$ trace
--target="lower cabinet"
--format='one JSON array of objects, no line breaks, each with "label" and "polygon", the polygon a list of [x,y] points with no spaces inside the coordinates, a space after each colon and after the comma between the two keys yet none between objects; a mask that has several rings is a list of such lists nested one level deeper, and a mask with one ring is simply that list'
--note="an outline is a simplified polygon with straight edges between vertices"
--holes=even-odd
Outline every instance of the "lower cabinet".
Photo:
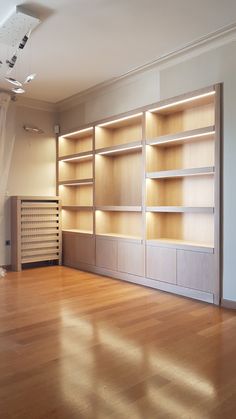
[{"label": "lower cabinet", "polygon": [[117,241],[113,239],[111,239],[96,237],[96,266],[116,271],[117,269]]},{"label": "lower cabinet", "polygon": [[147,277],[153,279],[174,284],[178,283],[177,282],[176,273],[176,249],[163,248],[161,247],[148,245],[146,248],[146,269],[147,269],[146,273]]},{"label": "lower cabinet", "polygon": [[143,245],[138,243],[122,242],[118,242],[118,253],[117,251],[118,257],[118,271],[128,273],[134,275],[141,276],[145,276],[144,269],[144,252]]},{"label": "lower cabinet", "polygon": [[104,268],[111,270],[116,271],[127,273],[134,275],[143,276],[144,274],[144,257],[143,246],[141,243],[137,243],[116,239],[104,238],[96,237],[96,266]]},{"label": "lower cabinet", "polygon": [[[63,261],[64,265],[74,267],[86,265],[95,266],[115,272],[143,277],[171,284],[190,289],[204,292],[214,294],[216,286],[215,259],[213,253],[209,253],[156,246],[149,244],[146,247],[146,256],[144,250],[144,245],[140,242],[131,241],[117,238],[95,236],[71,232],[63,232]],[[145,256],[146,258],[146,273],[145,270]]]},{"label": "lower cabinet", "polygon": [[215,276],[214,263],[214,254],[210,254],[198,252],[189,251],[181,250],[177,250],[177,283],[178,285],[202,291],[209,292],[214,292],[214,280]]},{"label": "lower cabinet", "polygon": [[91,265],[95,265],[95,238],[92,236],[88,236],[84,234],[69,232],[63,232],[63,261],[64,265],[76,267],[75,266],[80,263]]}]

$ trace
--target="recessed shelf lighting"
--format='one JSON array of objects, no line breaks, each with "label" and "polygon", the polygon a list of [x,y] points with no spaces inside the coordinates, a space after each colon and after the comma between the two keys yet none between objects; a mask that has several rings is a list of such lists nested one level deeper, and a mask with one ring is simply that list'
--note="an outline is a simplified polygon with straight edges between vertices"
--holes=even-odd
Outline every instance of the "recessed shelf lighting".
[{"label": "recessed shelf lighting", "polygon": [[93,156],[93,154],[86,154],[86,155],[74,157],[64,158],[59,160],[59,162],[66,162],[78,160],[85,159],[89,158]]},{"label": "recessed shelf lighting", "polygon": [[68,134],[61,135],[59,138],[60,139],[64,139],[68,137],[72,136],[76,134],[79,134],[91,131],[93,130],[93,127],[88,127],[90,128],[87,128],[77,131],[72,132]]},{"label": "recessed shelf lighting", "polygon": [[207,136],[214,135],[215,133],[215,131],[212,131],[208,132],[199,134],[195,134],[187,136],[179,137],[180,138],[175,138],[163,141],[157,140],[155,140],[148,145],[155,145],[159,144],[161,145],[167,143],[175,142],[185,140],[196,138]]},{"label": "recessed shelf lighting", "polygon": [[127,120],[129,120],[137,117],[142,115],[142,112],[129,116],[125,117],[114,120],[100,124],[99,123],[98,127],[102,127],[107,126],[120,122]]},{"label": "recessed shelf lighting", "polygon": [[170,103],[166,105],[161,106],[154,108],[148,110],[148,112],[154,112],[165,109],[174,107],[174,106],[190,102],[206,97],[210,96],[215,95],[215,91],[211,91],[211,92],[206,93],[189,98],[174,102]]},{"label": "recessed shelf lighting", "polygon": [[91,182],[81,182],[71,183],[67,183],[59,185],[59,187],[64,186],[78,186],[85,185],[89,185],[93,184],[92,180]]},{"label": "recessed shelf lighting", "polygon": [[142,148],[142,145],[135,145],[137,146],[132,146],[126,147],[110,150],[98,152],[97,154],[102,155],[113,154],[122,152],[128,150],[138,149]]}]

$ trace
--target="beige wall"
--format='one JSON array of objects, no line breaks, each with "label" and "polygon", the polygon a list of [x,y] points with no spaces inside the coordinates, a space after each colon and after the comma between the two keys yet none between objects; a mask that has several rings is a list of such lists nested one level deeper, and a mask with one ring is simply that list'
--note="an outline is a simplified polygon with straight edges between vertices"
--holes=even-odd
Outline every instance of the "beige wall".
[{"label": "beige wall", "polygon": [[[17,195],[55,195],[56,191],[56,142],[53,128],[55,121],[55,113],[32,109],[12,103],[8,115],[8,119],[7,136],[15,135],[15,142],[10,170],[7,189],[8,196]],[[5,229],[0,233],[5,239],[10,239],[10,199],[7,197],[5,208]],[[26,124],[41,128],[45,133],[40,135],[26,132],[22,127]],[[5,246],[5,250],[4,254],[0,256],[0,265],[5,264],[10,264],[10,248]]]}]

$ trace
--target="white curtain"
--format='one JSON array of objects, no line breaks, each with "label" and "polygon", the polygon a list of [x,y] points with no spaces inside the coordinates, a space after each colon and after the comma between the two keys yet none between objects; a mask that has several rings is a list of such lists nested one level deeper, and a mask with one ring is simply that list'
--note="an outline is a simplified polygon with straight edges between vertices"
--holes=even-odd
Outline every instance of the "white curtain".
[{"label": "white curtain", "polygon": [[0,92],[0,267],[5,261],[5,238],[4,211],[5,207],[7,186],[8,178],[12,155],[14,144],[15,136],[13,135],[7,136],[7,113],[9,105],[11,99],[10,95],[6,93]]}]

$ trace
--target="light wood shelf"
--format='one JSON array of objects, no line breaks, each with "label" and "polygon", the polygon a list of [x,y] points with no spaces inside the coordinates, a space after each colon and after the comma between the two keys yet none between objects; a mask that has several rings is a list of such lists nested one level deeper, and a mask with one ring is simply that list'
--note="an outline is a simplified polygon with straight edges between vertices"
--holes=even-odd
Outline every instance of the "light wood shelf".
[{"label": "light wood shelf", "polygon": [[73,230],[92,231],[93,233],[93,212],[91,209],[87,210],[81,210],[67,209],[63,209],[62,212],[62,230]]},{"label": "light wood shelf", "polygon": [[140,212],[103,211],[102,211],[96,210],[96,235],[101,235],[132,238],[141,239],[142,237],[142,213]]},{"label": "light wood shelf", "polygon": [[63,229],[62,232],[64,233],[79,234],[84,235],[88,235],[92,236],[93,235],[93,231],[92,230],[78,229]]},{"label": "light wood shelf", "polygon": [[73,181],[75,179],[83,181],[84,180],[91,179],[93,176],[93,165],[91,160],[84,160],[79,162],[69,161],[59,161],[59,182]]},{"label": "light wood shelf", "polygon": [[141,141],[142,139],[142,114],[138,114],[130,117],[120,118],[115,120],[111,120],[98,125],[95,129],[95,146],[96,150],[109,147],[116,146],[123,144],[128,144],[132,142]]},{"label": "light wood shelf", "polygon": [[86,178],[82,179],[76,179],[64,181],[59,181],[59,187],[60,185],[65,186],[70,186],[72,187],[77,186],[81,186],[86,185],[93,184],[93,178],[89,178],[85,179]]},{"label": "light wood shelf", "polygon": [[155,145],[159,147],[167,147],[171,146],[172,147],[175,145],[183,144],[196,141],[200,141],[205,140],[214,139],[215,129],[215,125],[207,127],[180,132],[174,134],[170,134],[149,139],[146,140],[146,144],[154,146]]},{"label": "light wood shelf", "polygon": [[159,240],[163,239],[172,241],[179,240],[199,243],[214,243],[214,214],[210,213],[190,213],[186,212],[182,213],[164,212],[146,212],[147,234],[147,240]]},{"label": "light wood shelf", "polygon": [[151,109],[146,113],[146,134],[148,139],[156,138],[163,135],[174,134],[180,132],[209,127],[213,126],[215,123],[215,95],[214,94],[184,103],[179,101],[176,105],[168,106],[168,104],[162,106],[158,106]]},{"label": "light wood shelf", "polygon": [[89,160],[92,160],[94,155],[92,151],[88,151],[90,152],[74,153],[76,154],[67,155],[59,157],[58,161],[61,162],[67,162],[76,163]]},{"label": "light wood shelf", "polygon": [[200,175],[190,176],[178,176],[155,178],[150,178],[146,179],[146,205],[149,207],[153,206],[154,207],[168,206],[172,207],[214,207],[215,198],[214,195],[215,190],[214,183],[214,174],[209,174],[205,175],[201,174]]},{"label": "light wood shelf", "polygon": [[160,145],[146,145],[146,166],[147,172],[173,170],[179,170],[214,166],[215,158],[215,146],[214,135],[201,137],[196,141],[191,140],[173,144],[170,142],[163,143]]},{"label": "light wood shelf", "polygon": [[93,205],[93,184],[89,183],[85,183],[74,185],[73,186],[73,187],[65,185],[60,185],[59,190],[62,202],[62,206],[76,206],[81,207],[79,206],[92,207]]},{"label": "light wood shelf", "polygon": [[124,234],[117,233],[113,233],[99,234],[97,232],[96,236],[102,238],[110,238],[115,240],[119,240],[129,241],[137,243],[142,243],[143,240],[142,239],[140,236]]},{"label": "light wood shelf", "polygon": [[78,153],[91,152],[92,152],[93,148],[93,127],[90,127],[83,130],[81,130],[72,134],[70,134],[64,135],[59,137],[58,142],[58,151],[59,157],[64,157],[74,155]]},{"label": "light wood shelf", "polygon": [[100,206],[95,208],[97,209],[95,210],[106,211],[114,211],[131,212],[140,212],[142,211],[142,207],[140,206]]},{"label": "light wood shelf", "polygon": [[117,145],[108,147],[102,148],[96,150],[96,154],[104,155],[114,157],[112,156],[117,156],[123,154],[127,155],[127,154],[139,151],[140,152],[142,152],[142,141],[134,141],[134,142]]},{"label": "light wood shelf", "polygon": [[125,154],[117,155],[111,158],[105,155],[96,155],[95,168],[96,183],[95,190],[95,205],[100,207],[101,206],[141,206],[142,202],[142,154],[136,150],[136,152]]},{"label": "light wood shelf", "polygon": [[205,175],[209,174],[210,175],[214,174],[215,170],[216,169],[213,166],[209,167],[192,168],[188,169],[170,170],[163,171],[149,172],[146,175],[146,177],[151,179],[166,178],[176,177],[193,176]]},{"label": "light wood shelf", "polygon": [[214,207],[191,207],[171,206],[155,206],[157,207],[152,206],[150,207],[146,207],[146,211],[149,212],[167,212],[192,213],[202,213],[213,214],[214,212]]},{"label": "light wood shelf", "polygon": [[161,238],[163,239],[147,240],[147,245],[155,246],[160,247],[164,247],[183,250],[196,251],[206,253],[214,253],[214,244],[212,243],[199,243],[195,241],[179,240],[175,239]]}]

